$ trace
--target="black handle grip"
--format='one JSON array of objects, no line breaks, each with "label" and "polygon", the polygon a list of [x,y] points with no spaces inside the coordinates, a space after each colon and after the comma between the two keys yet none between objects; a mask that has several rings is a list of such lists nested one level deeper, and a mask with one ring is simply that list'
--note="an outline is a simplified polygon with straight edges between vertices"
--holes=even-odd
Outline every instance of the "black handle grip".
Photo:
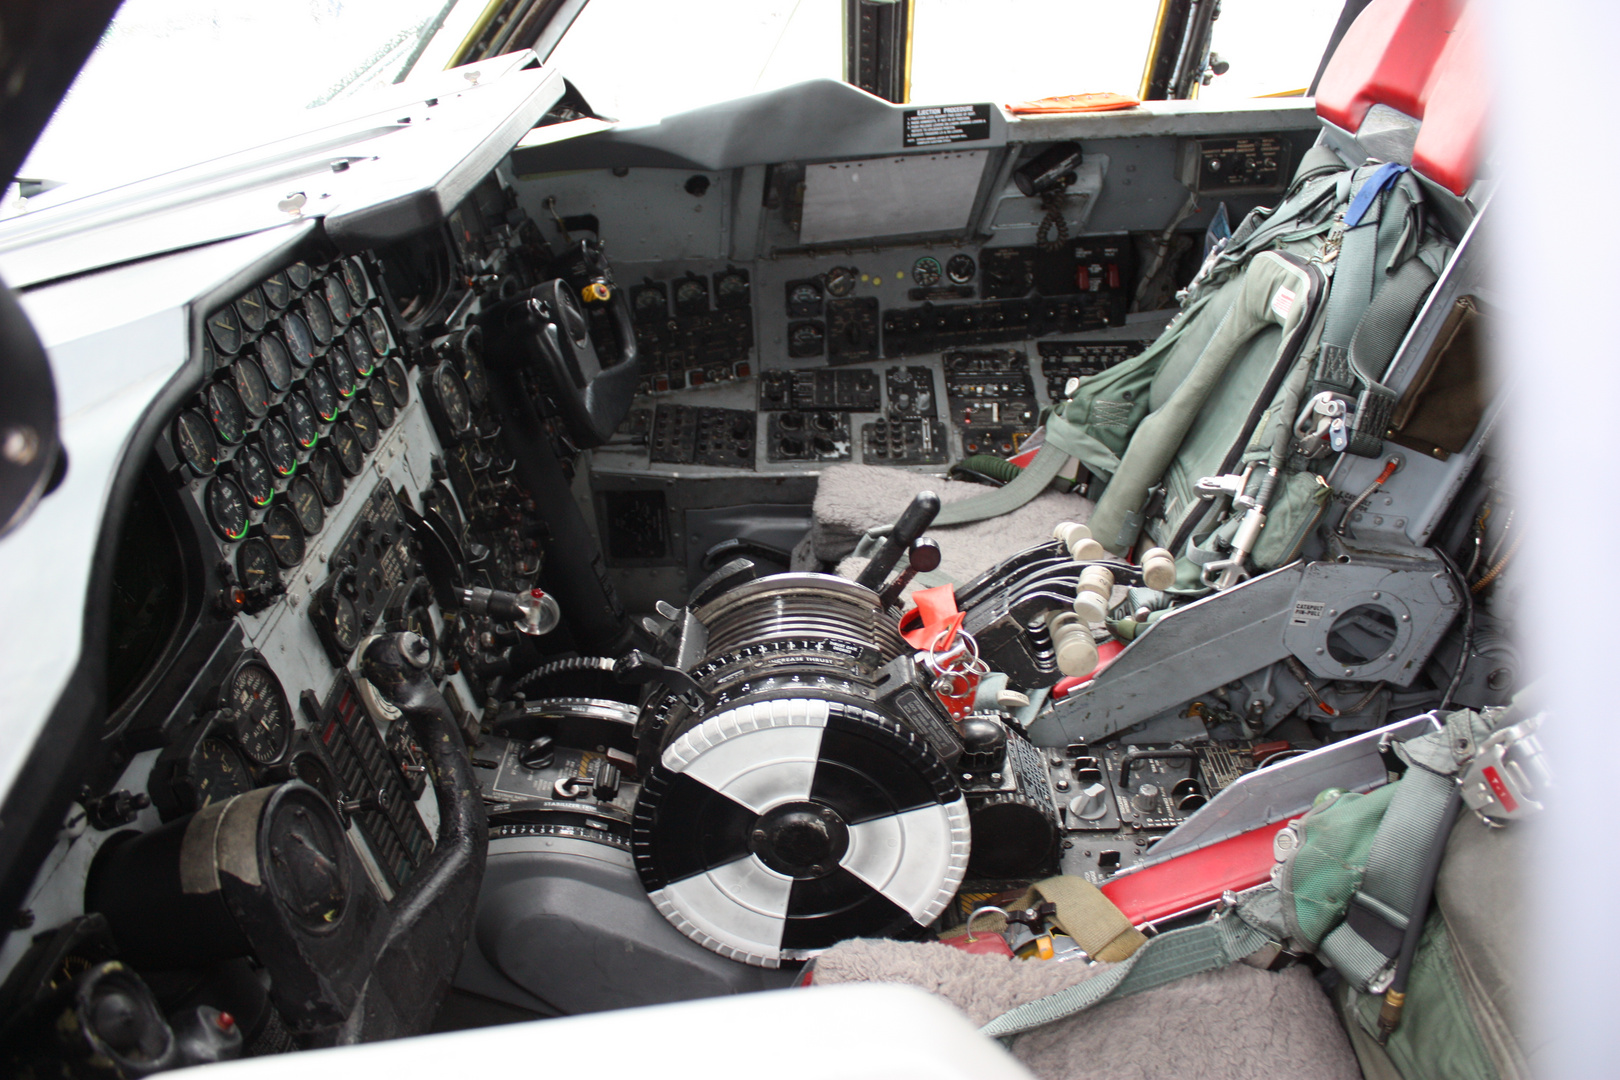
[{"label": "black handle grip", "polygon": [[932,523],[941,506],[938,495],[930,490],[917,493],[890,531],[882,540],[867,566],[856,580],[858,584],[877,591],[898,562],[901,556]]}]

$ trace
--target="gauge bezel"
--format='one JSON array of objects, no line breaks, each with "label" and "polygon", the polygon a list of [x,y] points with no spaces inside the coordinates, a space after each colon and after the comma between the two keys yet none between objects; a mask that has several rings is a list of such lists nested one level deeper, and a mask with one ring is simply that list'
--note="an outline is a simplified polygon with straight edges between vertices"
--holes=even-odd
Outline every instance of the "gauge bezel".
[{"label": "gauge bezel", "polygon": [[[312,290],[303,296],[300,303],[300,309],[304,315],[306,323],[316,343],[323,347],[330,346],[338,335],[337,323],[323,297],[317,292]],[[321,320],[319,316],[323,316],[327,332],[323,335],[316,324]]]},{"label": "gauge bezel", "polygon": [[354,371],[346,350],[338,348],[330,351],[328,355],[328,361],[324,368],[334,389],[342,402],[346,402],[353,398],[358,391],[360,384],[360,380]]},{"label": "gauge bezel", "polygon": [[[347,289],[339,277],[329,274],[322,281],[320,295],[328,312],[332,318],[335,330],[334,340],[341,336],[342,330],[346,329],[358,314],[358,307],[354,305]],[[346,314],[340,313],[333,301],[333,297],[340,298]]]},{"label": "gauge bezel", "polygon": [[[317,369],[309,373],[305,380],[304,392],[319,423],[329,424],[338,419],[342,410],[342,400],[328,373],[323,369]],[[321,399],[327,397],[331,406],[330,412],[322,408]],[[317,387],[324,388],[324,393],[317,393]]]},{"label": "gauge bezel", "polygon": [[[195,409],[186,409],[179,414],[171,426],[171,443],[179,462],[195,476],[202,477],[213,475],[219,463],[221,446],[214,425],[206,415]],[[210,459],[206,467],[200,466],[192,460],[183,448],[184,444],[180,434],[181,424],[189,416],[195,417],[212,444]]]},{"label": "gauge bezel", "polygon": [[[312,480],[323,503],[329,507],[335,506],[342,502],[347,482],[346,478],[334,452],[328,447],[323,447],[311,456],[307,476]],[[323,482],[322,469],[330,468],[330,474],[336,481],[336,494],[329,498]]]},{"label": "gauge bezel", "polygon": [[314,279],[314,270],[304,261],[300,260],[285,268],[285,272],[289,281],[295,290],[301,291],[309,288]]},{"label": "gauge bezel", "polygon": [[274,546],[262,537],[247,537],[239,544],[236,553],[235,564],[238,583],[252,596],[255,590],[248,580],[246,562],[250,553],[261,549],[265,552],[275,583],[280,585],[280,569],[284,568],[275,552]]},{"label": "gauge bezel", "polygon": [[364,270],[357,256],[351,256],[340,260],[338,272],[357,312],[364,307],[369,297],[369,286]]},{"label": "gauge bezel", "polygon": [[[361,321],[364,325],[366,335],[372,346],[374,354],[379,357],[387,356],[391,347],[391,335],[381,311],[375,307],[368,307],[361,313]],[[380,332],[382,341],[377,340]]]},{"label": "gauge bezel", "polygon": [[387,387],[373,381],[366,389],[366,394],[363,400],[369,404],[378,421],[380,432],[391,428],[397,420],[398,412]]},{"label": "gauge bezel", "polygon": [[944,267],[947,280],[956,285],[962,285],[971,282],[977,274],[978,268],[977,263],[971,255],[964,253],[957,253],[947,259]]},{"label": "gauge bezel", "polygon": [[[429,383],[436,408],[449,435],[453,438],[459,440],[471,432],[474,424],[473,407],[470,395],[460,373],[450,361],[446,360],[433,369],[429,376]],[[457,424],[453,418],[447,399],[458,394],[465,407],[465,422]]]},{"label": "gauge bezel", "polygon": [[[242,539],[247,533],[251,521],[250,500],[238,482],[228,477],[216,473],[209,481],[204,491],[203,499],[206,517],[217,535],[228,542]],[[216,510],[214,494],[217,489],[226,486],[234,489],[242,508],[240,526],[234,528],[220,521]]]},{"label": "gauge bezel", "polygon": [[347,328],[339,343],[347,350],[357,367],[362,359],[370,366],[363,374],[367,376],[372,374],[377,364],[377,358],[369,340],[357,322]]},{"label": "gauge bezel", "polygon": [[[273,562],[283,569],[291,569],[301,564],[307,553],[308,537],[290,498],[276,503],[268,510],[262,523],[264,533],[262,540],[269,547]],[[288,536],[296,536],[296,557],[282,551],[282,546],[271,539],[272,519],[283,517],[296,533]]]},{"label": "gauge bezel", "polygon": [[933,256],[925,255],[917,258],[912,265],[911,272],[912,280],[916,285],[926,288],[937,286],[944,277],[944,270],[939,260]]},{"label": "gauge bezel", "polygon": [[[298,464],[298,444],[287,423],[279,417],[267,418],[259,427],[259,450],[276,477],[286,479],[296,475]],[[276,459],[277,455],[271,448],[273,440],[270,433],[274,429],[279,429],[286,438],[287,458],[291,465],[284,471]]]}]

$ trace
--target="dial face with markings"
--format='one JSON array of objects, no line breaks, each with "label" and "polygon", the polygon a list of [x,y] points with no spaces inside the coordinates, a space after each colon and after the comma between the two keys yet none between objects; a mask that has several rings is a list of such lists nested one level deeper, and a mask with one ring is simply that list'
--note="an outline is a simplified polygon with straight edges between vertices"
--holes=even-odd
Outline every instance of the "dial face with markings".
[{"label": "dial face with markings", "polygon": [[911,271],[913,280],[916,285],[926,288],[938,285],[941,279],[942,269],[938,260],[930,256],[924,256],[917,259],[914,263]]},{"label": "dial face with markings", "polygon": [[258,362],[266,380],[275,392],[284,392],[290,388],[294,377],[292,359],[285,345],[275,336],[266,336],[259,339],[257,344]]},{"label": "dial face with markings", "polygon": [[325,372],[318,370],[311,372],[306,380],[306,389],[313,404],[315,413],[322,422],[330,422],[336,419],[340,410],[340,400],[331,380]]},{"label": "dial face with markings", "polygon": [[229,799],[252,789],[253,781],[248,767],[240,751],[230,741],[215,735],[209,735],[200,741],[190,763],[191,782],[196,793],[197,808]]},{"label": "dial face with markings", "polygon": [[329,276],[323,280],[323,292],[328,310],[337,324],[346,325],[354,316],[355,310],[348,291],[338,277]]},{"label": "dial face with markings", "polygon": [[309,449],[315,445],[319,437],[317,413],[303,393],[293,393],[286,401],[288,428],[300,448]]},{"label": "dial face with markings", "polygon": [[218,464],[219,444],[208,420],[195,410],[185,410],[176,420],[174,432],[175,447],[181,460],[198,476],[210,475]]},{"label": "dial face with markings", "polygon": [[976,263],[972,257],[962,252],[951,257],[947,262],[945,268],[948,279],[954,284],[962,285],[972,281],[977,271]]},{"label": "dial face with markings", "polygon": [[352,651],[358,643],[360,630],[358,613],[350,599],[340,593],[334,593],[330,601],[330,606],[327,615],[327,625],[333,641],[346,653]]},{"label": "dial face with markings", "polygon": [[295,289],[302,290],[308,288],[313,280],[313,272],[306,262],[300,261],[287,268],[286,275]]},{"label": "dial face with markings", "polygon": [[238,580],[244,590],[252,594],[260,594],[273,586],[279,579],[277,559],[269,543],[257,537],[244,540],[238,548],[236,561]]},{"label": "dial face with markings", "polygon": [[263,330],[268,321],[269,315],[266,302],[262,293],[258,288],[253,288],[236,301],[236,309],[243,325],[250,331],[256,333]]},{"label": "dial face with markings", "polygon": [[245,536],[249,522],[247,497],[236,482],[221,476],[216,476],[209,481],[206,493],[206,503],[209,519],[218,535],[227,540],[236,540]]},{"label": "dial face with markings", "polygon": [[339,267],[343,283],[349,294],[352,303],[357,307],[365,303],[368,293],[364,274],[357,257],[349,257],[340,262]]},{"label": "dial face with markings", "polygon": [[340,348],[332,350],[326,369],[339,396],[345,400],[353,397],[358,388],[359,382],[346,352]]},{"label": "dial face with markings", "polygon": [[214,344],[221,353],[234,354],[241,347],[243,334],[240,318],[234,309],[227,306],[210,315],[206,322],[208,332]]},{"label": "dial face with markings", "polygon": [[295,474],[297,467],[297,446],[287,426],[280,419],[272,419],[265,422],[260,428],[260,447],[268,464],[277,477],[285,478]]},{"label": "dial face with markings", "polygon": [[383,315],[375,308],[370,308],[365,311],[363,319],[367,336],[375,353],[379,356],[386,355],[390,342],[389,335]]},{"label": "dial face with markings", "polygon": [[298,314],[290,313],[284,316],[281,323],[288,351],[295,363],[302,367],[309,367],[316,358],[316,343],[307,323]]},{"label": "dial face with markings", "polygon": [[269,765],[280,759],[290,743],[293,727],[291,706],[280,682],[268,666],[258,661],[250,660],[237,667],[223,691],[223,704],[235,714],[235,732],[238,744],[249,759],[258,765]]},{"label": "dial face with markings", "polygon": [[408,375],[403,365],[397,359],[388,361],[384,368],[384,375],[388,390],[396,408],[404,409],[410,400],[410,389]]},{"label": "dial face with markings", "polygon": [[376,365],[375,354],[369,339],[358,324],[353,324],[345,333],[343,340],[356,368],[361,374],[369,376]]},{"label": "dial face with markings", "polygon": [[302,309],[309,328],[317,342],[324,345],[333,341],[335,331],[332,316],[324,301],[313,292],[303,298]]},{"label": "dial face with markings", "polygon": [[222,442],[233,445],[241,441],[245,434],[246,424],[246,411],[240,398],[232,387],[221,381],[210,384],[206,393],[207,406],[217,435]]},{"label": "dial face with markings", "polygon": [[370,405],[381,428],[385,429],[392,426],[396,417],[395,407],[387,387],[379,382],[374,382],[367,389],[365,399]]},{"label": "dial face with markings", "polygon": [[330,433],[331,446],[343,471],[349,476],[357,476],[364,466],[364,453],[357,435],[347,423],[340,422],[334,425]]},{"label": "dial face with markings", "polygon": [[317,535],[324,523],[324,510],[321,498],[314,484],[308,476],[300,476],[289,485],[287,496],[297,520],[306,537]]},{"label": "dial face with markings", "polygon": [[235,471],[241,487],[254,507],[263,507],[271,501],[275,493],[274,479],[270,465],[259,451],[249,445],[238,450],[235,456]]},{"label": "dial face with markings", "polygon": [[827,273],[825,279],[826,292],[835,297],[844,297],[853,292],[858,280],[858,273],[855,269],[847,267],[833,267]]},{"label": "dial face with markings", "polygon": [[372,408],[363,400],[358,400],[353,403],[348,414],[347,423],[354,431],[364,451],[368,454],[375,449],[379,440],[380,425]]},{"label": "dial face with markings", "polygon": [[457,436],[464,435],[472,426],[471,403],[464,383],[448,360],[435,369],[432,375],[432,384],[451,434]]},{"label": "dial face with markings", "polygon": [[285,272],[277,272],[265,281],[262,286],[263,293],[270,306],[277,310],[283,310],[290,304],[292,291]]},{"label": "dial face with markings", "polygon": [[267,414],[271,403],[272,395],[267,379],[257,364],[252,359],[237,360],[232,369],[233,383],[247,413],[254,418],[261,418]]},{"label": "dial face with markings", "polygon": [[337,505],[342,499],[345,485],[345,481],[341,468],[332,452],[328,449],[321,449],[310,460],[310,474],[323,502],[329,507]]},{"label": "dial face with markings", "polygon": [[[279,503],[268,511],[263,522],[264,538],[276,562],[282,567],[291,568],[302,562],[305,553],[306,541],[305,533],[299,522],[297,513],[286,503]],[[244,587],[249,583],[244,575],[243,581]]]}]

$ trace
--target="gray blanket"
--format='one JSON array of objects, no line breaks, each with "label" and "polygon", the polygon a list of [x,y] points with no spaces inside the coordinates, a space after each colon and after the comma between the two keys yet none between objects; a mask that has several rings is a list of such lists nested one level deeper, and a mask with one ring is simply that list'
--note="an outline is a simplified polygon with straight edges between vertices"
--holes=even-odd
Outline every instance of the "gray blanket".
[{"label": "gray blanket", "polygon": [[[1016,1037],[1011,1052],[1043,1080],[1360,1080],[1361,1074],[1346,1036],[1325,995],[1306,969],[1296,966],[1273,974],[1239,963],[1128,997],[1106,1002],[1078,1015]],[[917,986],[950,1001],[978,1026],[1013,1007],[1089,978],[1106,967],[977,956],[941,944],[854,940],[836,946],[816,960],[816,985],[862,981],[902,983]]]}]

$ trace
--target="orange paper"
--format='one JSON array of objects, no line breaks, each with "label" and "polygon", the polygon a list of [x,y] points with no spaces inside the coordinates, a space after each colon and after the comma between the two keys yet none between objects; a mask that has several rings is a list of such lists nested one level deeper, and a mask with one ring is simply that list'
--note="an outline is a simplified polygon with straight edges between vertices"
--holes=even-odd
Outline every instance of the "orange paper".
[{"label": "orange paper", "polygon": [[1137,99],[1114,93],[1100,92],[1056,96],[1011,104],[1006,107],[1011,112],[1018,115],[1061,114],[1112,111],[1136,107],[1142,104]]}]

